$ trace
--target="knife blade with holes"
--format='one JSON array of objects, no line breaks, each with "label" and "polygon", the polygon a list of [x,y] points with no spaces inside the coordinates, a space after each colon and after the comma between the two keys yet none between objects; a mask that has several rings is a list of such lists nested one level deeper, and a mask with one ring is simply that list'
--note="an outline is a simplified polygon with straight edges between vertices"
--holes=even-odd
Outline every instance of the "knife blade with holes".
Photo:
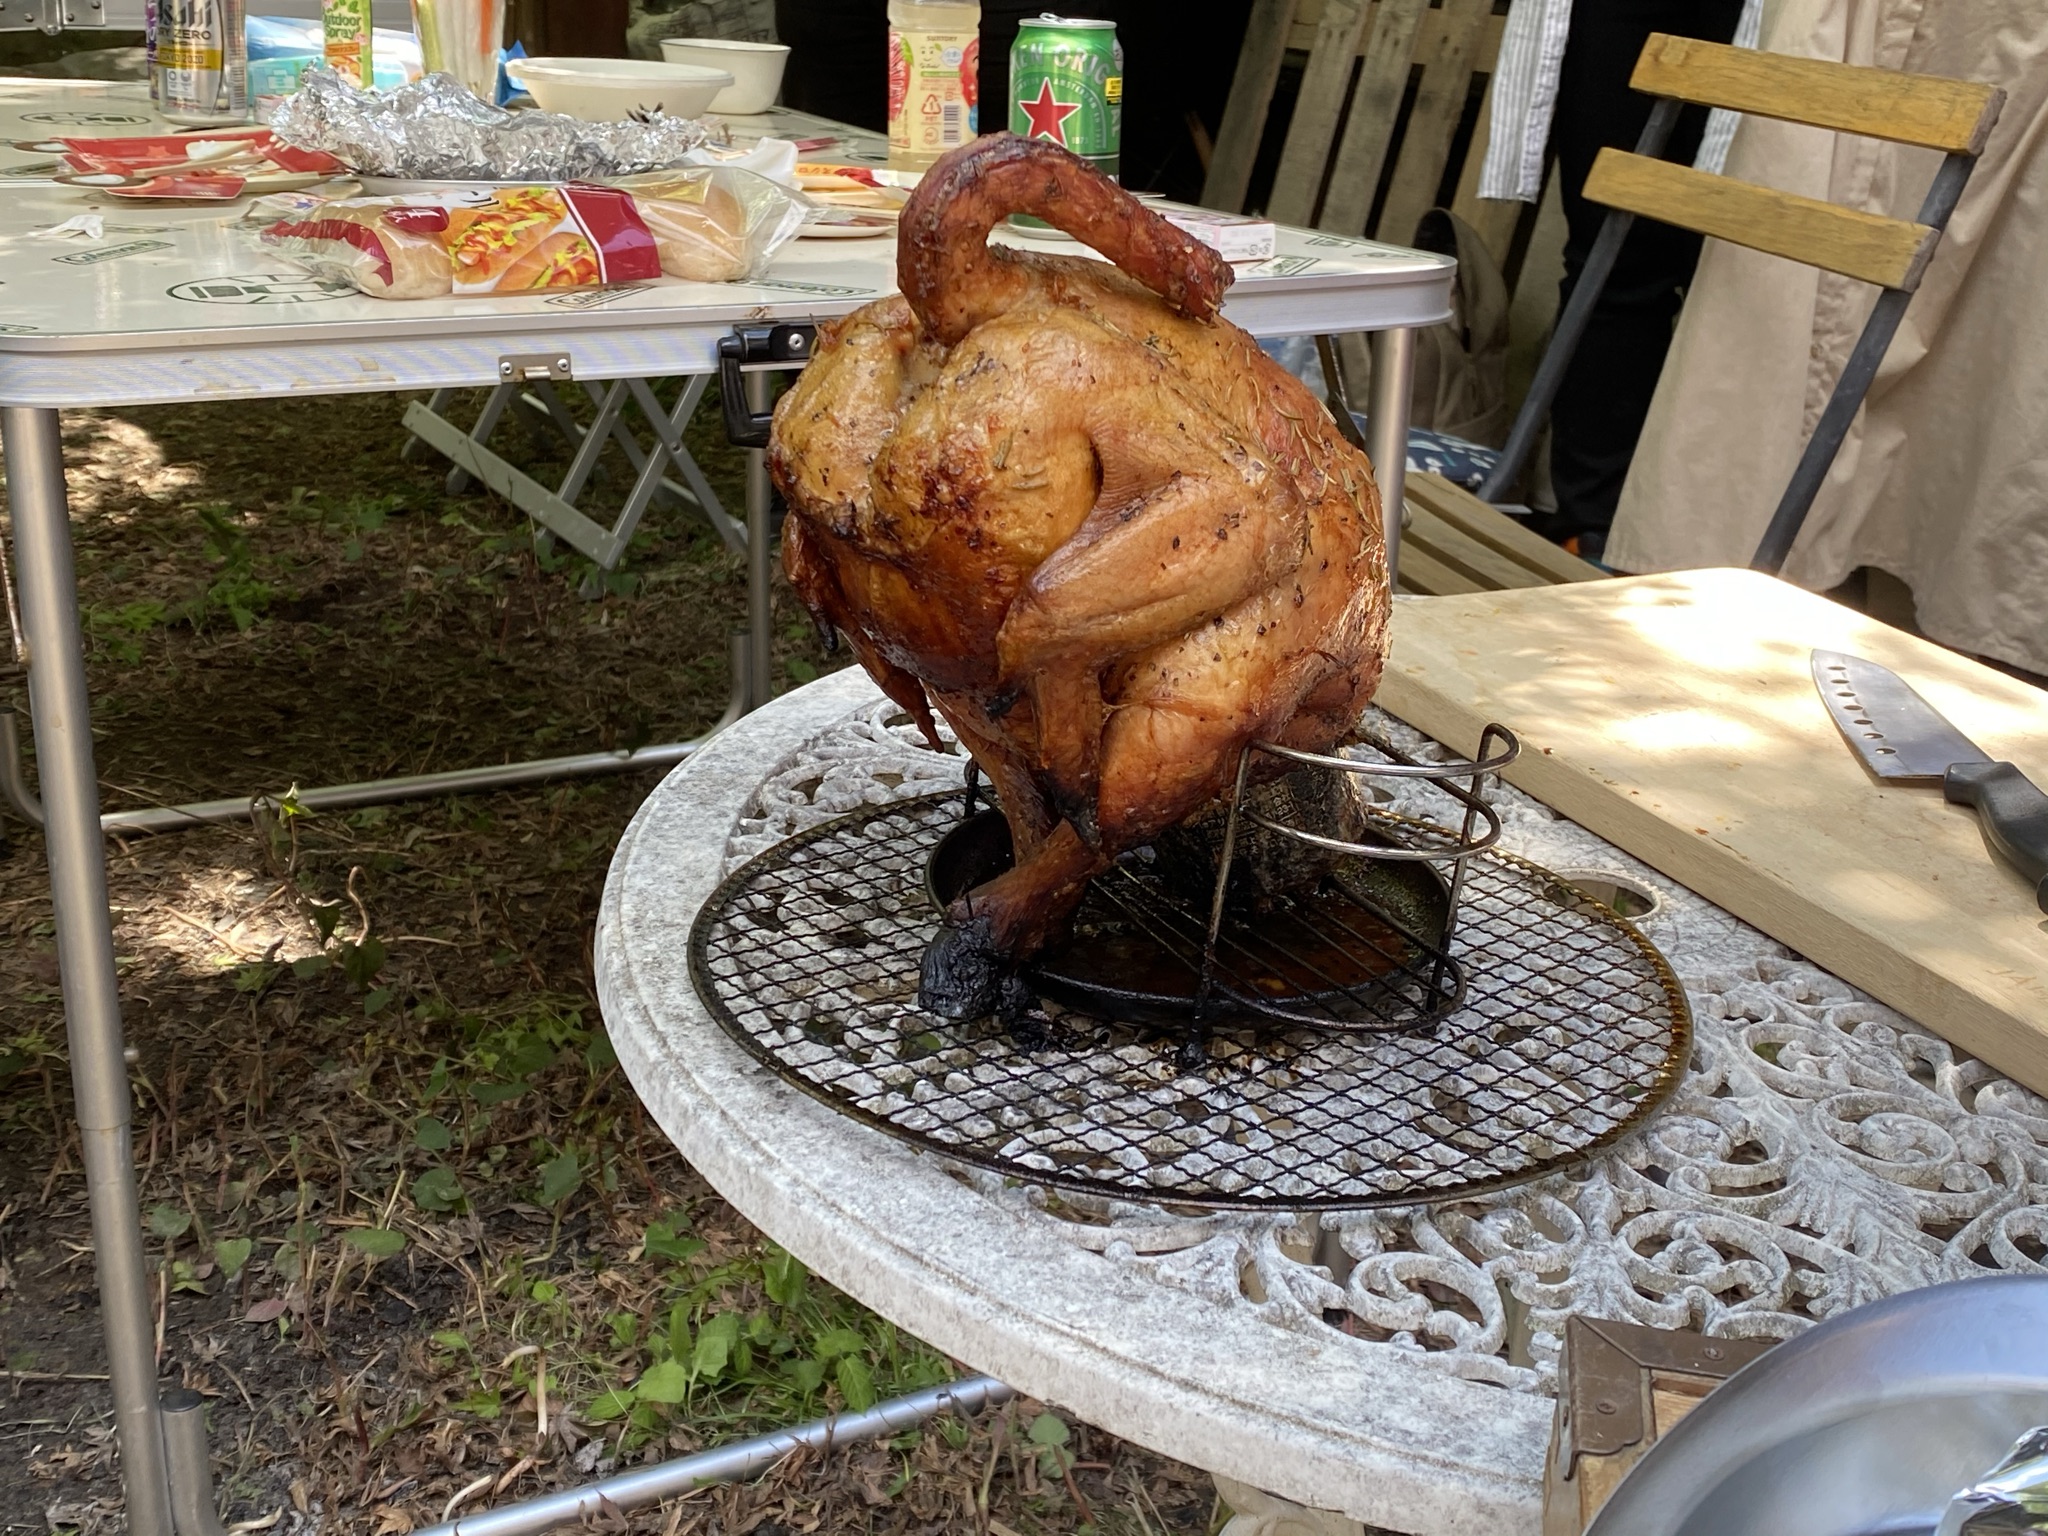
[{"label": "knife blade with holes", "polygon": [[1824,704],[1849,745],[1879,780],[1909,786],[1940,786],[1947,801],[1975,808],[1989,846],[2034,884],[2037,904],[2048,913],[2048,797],[2012,763],[1993,760],[1889,669],[1860,657],[1815,649],[1811,659],[1812,674]]}]

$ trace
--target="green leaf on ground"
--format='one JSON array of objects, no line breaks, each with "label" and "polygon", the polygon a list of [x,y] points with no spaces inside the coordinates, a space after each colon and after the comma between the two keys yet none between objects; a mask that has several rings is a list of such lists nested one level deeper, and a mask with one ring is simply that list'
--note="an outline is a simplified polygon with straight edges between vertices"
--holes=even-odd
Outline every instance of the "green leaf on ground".
[{"label": "green leaf on ground", "polygon": [[721,1313],[708,1320],[699,1330],[690,1364],[694,1374],[708,1380],[715,1380],[724,1369],[738,1340],[740,1320],[736,1313]]},{"label": "green leaf on ground", "polygon": [[308,901],[307,910],[323,944],[332,940],[343,911],[341,903],[323,904]]},{"label": "green leaf on ground", "polygon": [[253,1250],[252,1240],[245,1238],[224,1238],[216,1241],[213,1246],[214,1260],[225,1279],[232,1281],[245,1266]]},{"label": "green leaf on ground", "polygon": [[416,1175],[412,1184],[412,1196],[415,1203],[425,1210],[437,1213],[451,1213],[463,1205],[465,1198],[461,1183],[454,1171],[442,1164]]},{"label": "green leaf on ground", "polygon": [[159,1204],[153,1208],[149,1215],[147,1225],[152,1234],[168,1241],[173,1241],[190,1231],[192,1223],[191,1214],[166,1204]]},{"label": "green leaf on ground", "polygon": [[686,1398],[690,1381],[689,1372],[677,1361],[669,1359],[656,1362],[643,1373],[634,1387],[635,1396],[642,1401],[666,1404],[680,1403]]},{"label": "green leaf on ground", "polygon": [[807,1277],[806,1267],[793,1255],[778,1247],[771,1246],[764,1263],[764,1289],[771,1300],[784,1307],[794,1307],[804,1295]]},{"label": "green leaf on ground", "polygon": [[581,1181],[581,1170],[577,1156],[572,1150],[549,1161],[542,1169],[541,1192],[542,1202],[550,1206],[559,1204],[577,1188]]},{"label": "green leaf on ground", "polygon": [[1029,1427],[1028,1437],[1033,1444],[1048,1447],[1054,1447],[1066,1445],[1070,1438],[1070,1429],[1057,1414],[1046,1412],[1036,1416]]},{"label": "green leaf on ground", "polygon": [[345,1241],[374,1260],[381,1260],[395,1256],[403,1251],[407,1245],[407,1239],[403,1233],[383,1228],[358,1228],[344,1233]]},{"label": "green leaf on ground", "polygon": [[847,1327],[840,1326],[827,1329],[820,1333],[814,1341],[812,1348],[816,1357],[822,1360],[830,1359],[837,1355],[860,1354],[866,1350],[867,1342],[859,1333]]},{"label": "green leaf on ground", "polygon": [[452,1134],[448,1126],[439,1117],[423,1116],[416,1122],[414,1139],[417,1146],[429,1152],[441,1152],[447,1150],[452,1143]]},{"label": "green leaf on ground", "polygon": [[582,1416],[586,1421],[594,1423],[609,1421],[624,1416],[633,1406],[635,1399],[632,1389],[617,1389],[603,1393],[585,1409]]},{"label": "green leaf on ground", "polygon": [[839,1359],[835,1368],[835,1379],[848,1411],[861,1412],[873,1406],[879,1397],[868,1365],[859,1355],[847,1354]]},{"label": "green leaf on ground", "polygon": [[359,990],[367,990],[387,959],[386,945],[373,935],[358,942],[339,946],[338,953],[341,966],[349,982]]},{"label": "green leaf on ground", "polygon": [[678,1235],[676,1228],[677,1218],[663,1217],[648,1225],[643,1242],[643,1251],[648,1254],[675,1260],[685,1260],[704,1250],[707,1245],[702,1239],[687,1235]]}]

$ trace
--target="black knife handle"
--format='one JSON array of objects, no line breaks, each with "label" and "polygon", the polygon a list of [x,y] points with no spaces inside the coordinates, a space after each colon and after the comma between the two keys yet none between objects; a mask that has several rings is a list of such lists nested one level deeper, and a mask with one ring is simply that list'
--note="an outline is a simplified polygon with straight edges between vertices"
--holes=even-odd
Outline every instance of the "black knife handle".
[{"label": "black knife handle", "polygon": [[1946,771],[1943,791],[1948,802],[1971,805],[1978,812],[1986,838],[1997,852],[2036,885],[2037,904],[2048,913],[2048,798],[2011,762],[1955,764]]}]

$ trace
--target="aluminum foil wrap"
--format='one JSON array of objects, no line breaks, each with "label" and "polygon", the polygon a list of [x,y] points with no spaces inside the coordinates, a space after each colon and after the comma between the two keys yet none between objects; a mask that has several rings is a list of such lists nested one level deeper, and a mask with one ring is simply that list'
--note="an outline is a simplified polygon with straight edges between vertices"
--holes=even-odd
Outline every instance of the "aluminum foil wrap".
[{"label": "aluminum foil wrap", "polygon": [[449,74],[434,73],[386,93],[364,92],[343,81],[335,72],[322,68],[307,71],[301,89],[280,104],[269,126],[274,133],[293,144],[330,153],[359,175],[423,180],[551,182],[593,179],[669,168],[684,163],[689,152],[713,140],[712,129],[703,121],[654,115],[646,121],[592,122],[540,111],[508,111],[483,103]]},{"label": "aluminum foil wrap", "polygon": [[2036,1427],[2020,1438],[1999,1464],[1989,1470],[1977,1484],[1958,1493],[1946,1511],[1934,1536],[2020,1536],[2024,1533],[2048,1533],[2048,1427]]}]

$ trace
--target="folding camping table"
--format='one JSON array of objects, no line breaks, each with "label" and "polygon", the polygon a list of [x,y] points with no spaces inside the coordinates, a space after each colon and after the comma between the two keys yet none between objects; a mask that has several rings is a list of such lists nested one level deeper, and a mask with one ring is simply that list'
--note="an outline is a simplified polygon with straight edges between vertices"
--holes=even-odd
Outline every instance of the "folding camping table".
[{"label": "folding camping table", "polygon": [[[503,377],[483,401],[470,428],[465,430],[445,414],[460,390],[445,387],[406,408],[405,424],[415,437],[405,454],[430,446],[452,461],[448,487],[455,493],[479,481],[529,515],[542,542],[559,538],[607,572],[619,565],[647,509],[658,503],[695,507],[734,551],[746,549],[745,525],[728,514],[684,445],[683,436],[710,382],[706,373],[691,377],[671,406],[658,399],[657,380],[625,378],[581,385],[595,414],[586,426],[566,407],[557,388],[559,375],[536,368],[528,378]],[[778,107],[762,115],[730,119],[735,144],[747,147],[770,135],[795,141],[812,157],[837,163],[884,165],[888,154],[885,136]],[[572,454],[562,480],[552,488],[534,479],[489,446],[509,411],[538,436],[560,435]],[[603,452],[614,444],[632,472],[631,487],[617,506],[601,511],[586,494]],[[635,411],[653,435],[644,444],[630,420]]]},{"label": "folding camping table", "polygon": [[[0,166],[0,415],[73,1081],[86,1168],[130,1530],[137,1536],[172,1536],[170,1491],[129,1125],[130,1104],[102,847],[103,825],[153,830],[236,814],[248,800],[100,817],[57,412],[63,408],[496,386],[510,369],[598,382],[707,374],[719,368],[719,343],[737,326],[834,318],[893,290],[893,249],[889,241],[795,240],[760,279],[720,286],[669,281],[599,293],[395,303],[366,298],[313,280],[232,229],[236,210],[149,207],[11,176]],[[1226,312],[1255,334],[1378,332],[1373,437],[1393,534],[1398,533],[1412,329],[1448,318],[1452,261],[1336,236],[1284,230],[1276,258],[1242,273]],[[366,784],[301,797],[313,803],[355,803],[681,761],[695,742]],[[767,486],[756,459],[747,505],[750,645],[741,674],[742,705],[766,699],[770,528]],[[87,210],[106,216],[101,241],[52,239],[48,228]],[[5,110],[80,111],[75,91],[40,109],[0,91]],[[117,113],[137,95],[117,88],[101,97]]]}]

